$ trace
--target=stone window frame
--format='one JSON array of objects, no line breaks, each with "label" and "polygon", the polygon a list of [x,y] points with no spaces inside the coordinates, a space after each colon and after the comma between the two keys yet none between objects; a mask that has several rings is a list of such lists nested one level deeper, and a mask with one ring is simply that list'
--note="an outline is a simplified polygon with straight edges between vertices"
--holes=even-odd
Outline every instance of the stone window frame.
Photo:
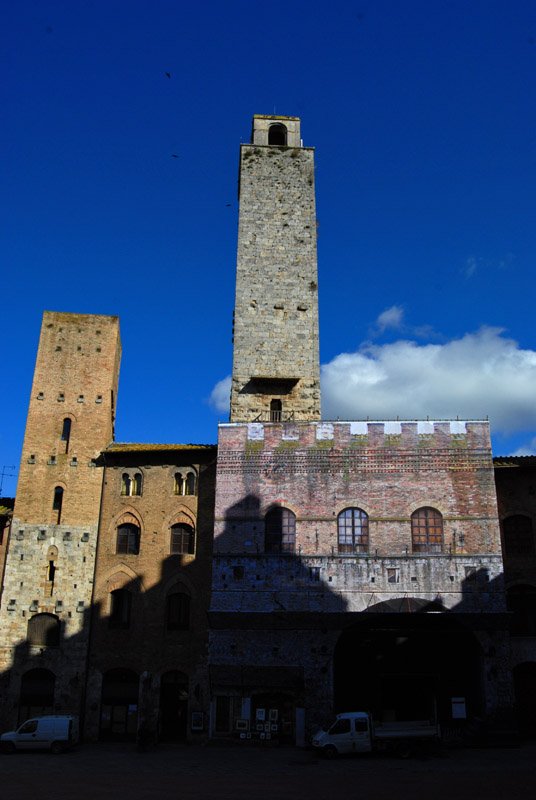
[{"label": "stone window frame", "polygon": [[170,526],[170,555],[195,555],[195,528],[187,522],[176,522]]},{"label": "stone window frame", "polygon": [[54,487],[54,492],[52,506],[52,511],[57,513],[57,518],[53,524],[59,525],[61,522],[61,517],[63,508],[63,504],[65,495],[65,486],[58,484]]},{"label": "stone window frame", "polygon": [[286,147],[288,140],[288,127],[281,122],[269,124],[268,131],[268,145]]},{"label": "stone window frame", "polygon": [[63,419],[62,424],[61,436],[60,440],[65,443],[65,448],[64,453],[67,454],[68,453],[73,431],[73,424],[75,420],[72,415],[67,414]]},{"label": "stone window frame", "polygon": [[141,543],[141,526],[136,518],[132,515],[128,515],[120,518],[115,527],[116,533],[115,546],[115,553],[118,555],[139,555]]},{"label": "stone window frame", "polygon": [[292,510],[285,506],[275,506],[267,511],[264,517],[264,553],[293,554],[296,552],[296,515]]},{"label": "stone window frame", "polygon": [[355,506],[351,506],[340,511],[337,517],[337,531],[338,553],[357,554],[365,554],[369,552],[369,515],[362,509]]},{"label": "stone window frame", "polygon": [[27,642],[29,646],[44,647],[59,647],[61,638],[61,621],[57,615],[47,612],[43,612],[32,615],[28,620],[27,629]]},{"label": "stone window frame", "polygon": [[197,496],[198,490],[198,475],[197,470],[191,465],[187,466],[173,467],[173,492],[174,496]]},{"label": "stone window frame", "polygon": [[422,553],[433,554],[438,554],[443,552],[444,548],[444,523],[443,514],[436,508],[432,506],[421,506],[413,511],[411,515],[411,534],[412,552],[418,554]]},{"label": "stone window frame", "polygon": [[145,477],[141,468],[137,467],[131,468],[122,468],[120,475],[120,497],[137,497],[142,496]]}]

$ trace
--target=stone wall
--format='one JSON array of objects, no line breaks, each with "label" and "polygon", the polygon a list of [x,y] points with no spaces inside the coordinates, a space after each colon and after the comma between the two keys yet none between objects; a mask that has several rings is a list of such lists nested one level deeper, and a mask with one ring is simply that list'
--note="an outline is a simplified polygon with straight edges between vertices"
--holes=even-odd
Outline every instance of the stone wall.
[{"label": "stone wall", "polygon": [[284,418],[315,419],[320,418],[320,396],[318,342],[318,301],[314,180],[314,152],[311,148],[252,145],[241,145],[240,164],[240,201],[235,306],[233,379],[231,395],[231,421],[250,421],[269,412],[271,399],[280,399]]},{"label": "stone wall", "polygon": [[[32,669],[47,669],[55,675],[54,712],[81,713],[83,699],[89,630],[89,609],[91,604],[103,470],[98,464],[99,452],[111,441],[121,350],[117,317],[111,317],[45,312],[43,322],[31,395],[10,539],[8,546],[0,619],[0,679],[3,685],[1,719],[4,728],[17,723],[21,676]],[[30,646],[27,641],[28,622],[37,614],[51,614],[60,627],[59,644]],[[63,490],[60,505],[54,501],[57,488]],[[67,436],[64,425],[66,419],[72,421]]]}]

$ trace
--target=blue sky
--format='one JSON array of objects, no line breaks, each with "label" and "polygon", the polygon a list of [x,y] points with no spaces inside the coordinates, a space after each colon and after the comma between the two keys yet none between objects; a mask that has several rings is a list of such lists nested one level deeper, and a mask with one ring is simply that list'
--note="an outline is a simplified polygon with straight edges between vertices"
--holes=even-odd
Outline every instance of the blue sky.
[{"label": "blue sky", "polygon": [[[18,467],[42,313],[49,310],[120,315],[123,348],[116,435],[119,441],[215,443],[218,419],[227,420],[220,393],[232,364],[231,332],[237,229],[238,143],[248,141],[253,113],[301,116],[304,145],[316,147],[316,184],[319,239],[320,340],[325,417],[491,417],[495,454],[536,452],[536,338],[533,322],[536,251],[534,212],[536,177],[536,3],[532,0],[356,0],[352,2],[233,3],[126,0],[20,0],[5,6],[1,54],[3,129],[1,244],[3,268],[3,376],[0,464]],[[4,479],[4,494],[14,494],[15,479]]]}]

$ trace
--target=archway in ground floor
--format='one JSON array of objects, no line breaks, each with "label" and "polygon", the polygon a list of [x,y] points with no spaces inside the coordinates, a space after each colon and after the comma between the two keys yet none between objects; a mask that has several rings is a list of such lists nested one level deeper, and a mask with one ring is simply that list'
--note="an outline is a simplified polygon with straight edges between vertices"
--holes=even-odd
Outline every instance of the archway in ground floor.
[{"label": "archway in ground floor", "polygon": [[172,670],[162,674],[160,688],[160,738],[165,741],[181,741],[187,738],[187,724],[188,702],[188,676],[177,670]]},{"label": "archway in ground floor", "polygon": [[101,710],[99,738],[103,740],[122,741],[131,741],[135,739],[137,728],[139,681],[139,677],[134,671],[127,669],[111,669],[103,674],[101,702]]},{"label": "archway in ground floor", "polygon": [[527,738],[536,738],[536,662],[523,662],[514,667],[513,672],[517,719],[521,735]]},{"label": "archway in ground floor", "polygon": [[334,657],[334,702],[336,712],[356,710],[369,711],[375,719],[387,722],[418,720],[437,720],[445,727],[463,725],[465,721],[483,715],[482,660],[480,646],[475,636],[450,615],[438,613],[388,613],[364,613],[355,626],[342,633],[336,646]]},{"label": "archway in ground floor", "polygon": [[28,671],[22,675],[19,701],[18,722],[20,724],[29,718],[36,716],[40,716],[52,714],[54,709],[55,675],[49,670],[40,668],[36,668]]}]

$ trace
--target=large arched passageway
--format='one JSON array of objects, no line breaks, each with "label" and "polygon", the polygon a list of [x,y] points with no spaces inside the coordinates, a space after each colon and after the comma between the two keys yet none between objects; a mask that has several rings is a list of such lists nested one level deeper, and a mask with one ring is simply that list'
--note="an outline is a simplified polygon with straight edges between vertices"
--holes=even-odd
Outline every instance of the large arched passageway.
[{"label": "large arched passageway", "polygon": [[384,721],[437,720],[445,725],[458,725],[465,708],[467,719],[481,716],[483,711],[482,670],[481,648],[475,636],[452,614],[442,612],[441,606],[407,598],[377,605],[373,611],[362,614],[357,622],[340,636],[334,655],[334,698],[336,711],[365,710],[371,712],[375,719]]}]

